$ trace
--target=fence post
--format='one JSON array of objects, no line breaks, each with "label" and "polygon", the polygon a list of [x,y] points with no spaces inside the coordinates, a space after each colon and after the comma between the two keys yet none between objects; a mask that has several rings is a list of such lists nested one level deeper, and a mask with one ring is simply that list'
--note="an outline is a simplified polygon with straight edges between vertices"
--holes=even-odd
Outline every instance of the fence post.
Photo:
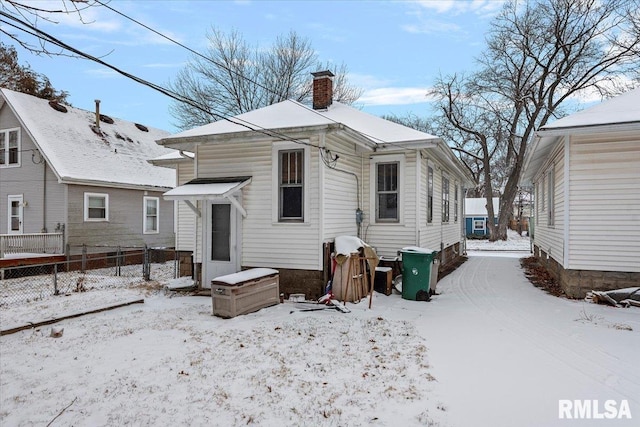
[{"label": "fence post", "polygon": [[143,264],[143,277],[145,281],[149,281],[150,279],[150,274],[149,253],[149,249],[145,243],[144,251]]},{"label": "fence post", "polygon": [[84,273],[86,272],[87,256],[87,248],[86,244],[83,244],[82,249],[82,255],[81,268],[81,272]]},{"label": "fence post", "polygon": [[116,276],[120,276],[121,274],[121,247],[119,246],[117,247],[116,262]]},{"label": "fence post", "polygon": [[54,281],[53,279],[54,285],[54,295],[59,295],[59,291],[57,285],[57,263],[54,263]]},{"label": "fence post", "polygon": [[174,249],[174,279],[177,279],[179,276],[179,259],[180,261],[179,253],[177,249]]}]

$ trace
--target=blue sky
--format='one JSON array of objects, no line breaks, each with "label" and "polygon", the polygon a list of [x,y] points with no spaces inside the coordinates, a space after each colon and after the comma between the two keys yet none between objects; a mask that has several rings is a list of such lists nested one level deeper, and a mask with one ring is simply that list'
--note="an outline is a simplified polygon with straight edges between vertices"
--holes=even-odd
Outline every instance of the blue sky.
[{"label": "blue sky", "polygon": [[[309,39],[321,62],[345,63],[348,67],[350,83],[364,89],[363,96],[355,105],[370,113],[380,115],[386,114],[427,116],[430,108],[425,94],[438,75],[473,70],[475,57],[483,50],[485,34],[491,19],[501,8],[504,0],[382,1],[226,1],[111,0],[109,6],[200,52],[206,49],[206,34],[213,26],[227,33],[235,29],[251,44],[268,47],[277,37],[292,30]],[[190,58],[190,53],[107,9],[95,7],[83,12],[83,25],[76,15],[56,15],[57,25],[40,20],[39,27],[72,46],[99,57],[119,68],[157,84],[165,85]],[[70,92],[69,100],[75,107],[92,110],[96,99],[101,99],[101,113],[175,132],[174,120],[169,113],[169,98],[90,61],[58,56],[36,56],[18,48],[19,60],[49,77],[54,88]],[[33,1],[29,4],[60,5],[60,0]],[[5,38],[4,43],[15,44]]]}]

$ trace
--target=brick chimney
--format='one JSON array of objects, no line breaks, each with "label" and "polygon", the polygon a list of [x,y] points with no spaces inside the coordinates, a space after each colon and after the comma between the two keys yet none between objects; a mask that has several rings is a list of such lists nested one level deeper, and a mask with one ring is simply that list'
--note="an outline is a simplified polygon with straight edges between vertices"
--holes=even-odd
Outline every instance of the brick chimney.
[{"label": "brick chimney", "polygon": [[326,109],[333,103],[333,79],[334,75],[330,70],[321,71],[312,73],[314,79],[313,82],[313,110],[319,110]]}]

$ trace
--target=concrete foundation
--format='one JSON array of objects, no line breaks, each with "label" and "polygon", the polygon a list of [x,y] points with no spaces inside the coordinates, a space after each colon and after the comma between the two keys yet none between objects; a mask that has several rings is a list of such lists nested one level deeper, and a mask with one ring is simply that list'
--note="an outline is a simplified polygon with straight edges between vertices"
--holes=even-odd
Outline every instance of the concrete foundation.
[{"label": "concrete foundation", "polygon": [[538,258],[540,262],[561,286],[568,297],[583,299],[589,291],[593,290],[604,291],[631,287],[640,286],[640,273],[636,272],[618,272],[594,270],[583,270],[565,269],[554,259],[538,247],[534,245],[534,256]]}]

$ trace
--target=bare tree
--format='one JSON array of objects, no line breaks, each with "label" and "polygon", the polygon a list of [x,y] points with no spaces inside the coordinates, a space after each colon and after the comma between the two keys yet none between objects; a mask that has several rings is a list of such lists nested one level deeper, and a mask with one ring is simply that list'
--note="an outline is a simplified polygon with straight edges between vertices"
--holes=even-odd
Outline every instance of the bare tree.
[{"label": "bare tree", "polygon": [[43,74],[35,72],[27,65],[20,65],[18,61],[18,56],[15,48],[11,46],[7,46],[0,42],[0,87],[29,94],[44,99],[65,103],[68,95],[67,91],[59,91],[53,88],[48,78]]},{"label": "bare tree", "polygon": [[[35,33],[33,29],[38,27],[39,22],[44,21],[57,24],[60,16],[65,15],[75,15],[79,22],[90,24],[83,17],[82,12],[92,7],[101,6],[100,2],[93,0],[58,0],[46,2],[35,2],[28,0],[3,0],[0,5],[0,33],[32,53],[38,54],[69,56],[75,56],[55,45],[48,42],[45,37]],[[105,4],[111,0],[104,0]]]},{"label": "bare tree", "polygon": [[640,33],[637,29],[639,0],[545,0],[525,1],[509,0],[492,23],[485,51],[479,59],[480,70],[470,75],[455,75],[438,78],[433,93],[437,100],[439,129],[455,143],[455,148],[484,189],[489,217],[494,217],[492,197],[500,194],[498,225],[488,222],[492,240],[506,239],[506,232],[522,169],[526,149],[536,130],[552,119],[563,115],[567,100],[589,91],[598,91],[605,96],[617,82],[633,81],[640,67]]},{"label": "bare tree", "polygon": [[331,68],[336,76],[334,80],[334,100],[346,103],[353,103],[361,94],[361,90],[349,85],[347,81],[347,69],[344,64],[332,67],[322,68],[309,40],[301,37],[293,31],[277,38],[273,45],[266,51],[249,45],[238,31],[226,34],[214,28],[208,35],[209,45],[205,55],[195,54],[185,68],[181,69],[173,82],[169,84],[171,90],[185,97],[197,100],[200,104],[208,107],[211,113],[204,112],[184,103],[174,102],[170,108],[172,115],[177,121],[176,126],[185,129],[209,123],[223,116],[234,115],[249,111],[288,99],[305,102],[310,100],[312,90],[310,72]]}]

